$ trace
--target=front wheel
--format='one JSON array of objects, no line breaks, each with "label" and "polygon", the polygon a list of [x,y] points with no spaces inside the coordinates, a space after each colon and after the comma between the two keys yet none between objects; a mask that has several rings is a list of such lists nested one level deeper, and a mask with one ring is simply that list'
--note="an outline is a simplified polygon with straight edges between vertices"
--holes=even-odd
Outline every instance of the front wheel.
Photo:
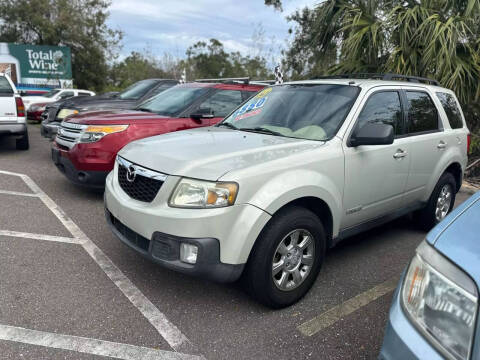
[{"label": "front wheel", "polygon": [[272,218],[257,240],[250,256],[244,276],[246,281],[247,290],[260,302],[269,307],[280,308],[288,306],[296,302],[306,294],[313,284],[319,272],[325,256],[326,238],[324,228],[319,218],[309,210],[299,207],[289,207],[281,211]]}]

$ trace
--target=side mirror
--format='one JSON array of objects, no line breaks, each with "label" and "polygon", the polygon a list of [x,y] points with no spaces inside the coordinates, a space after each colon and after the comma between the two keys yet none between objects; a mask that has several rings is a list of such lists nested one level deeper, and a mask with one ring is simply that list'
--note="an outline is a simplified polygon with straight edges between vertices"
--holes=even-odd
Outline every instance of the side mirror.
[{"label": "side mirror", "polygon": [[388,145],[394,143],[394,130],[393,126],[389,124],[377,123],[366,123],[362,128],[355,130],[350,140],[350,146],[355,147],[363,145]]},{"label": "side mirror", "polygon": [[214,114],[211,108],[200,108],[195,112],[191,114],[190,115],[191,118],[195,120],[205,119],[209,119],[214,118]]},{"label": "side mirror", "polygon": [[27,91],[23,90],[20,90],[19,93],[20,96],[26,96],[27,95]]}]

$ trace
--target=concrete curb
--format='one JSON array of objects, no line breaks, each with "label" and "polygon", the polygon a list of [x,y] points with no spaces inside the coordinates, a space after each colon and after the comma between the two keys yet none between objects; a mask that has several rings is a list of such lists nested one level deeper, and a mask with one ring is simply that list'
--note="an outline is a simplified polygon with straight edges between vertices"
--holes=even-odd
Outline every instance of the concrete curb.
[{"label": "concrete curb", "polygon": [[462,186],[460,190],[460,192],[465,192],[463,193],[471,194],[471,195],[477,192],[478,191],[480,191],[480,188],[477,187],[470,184],[466,182],[463,182]]}]

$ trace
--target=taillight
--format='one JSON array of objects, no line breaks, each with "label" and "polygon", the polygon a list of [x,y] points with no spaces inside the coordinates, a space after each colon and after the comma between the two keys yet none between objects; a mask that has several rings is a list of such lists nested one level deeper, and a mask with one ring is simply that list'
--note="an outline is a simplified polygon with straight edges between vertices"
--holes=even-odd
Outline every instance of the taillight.
[{"label": "taillight", "polygon": [[470,152],[471,144],[471,134],[468,134],[467,137],[467,154],[471,153]]},{"label": "taillight", "polygon": [[25,107],[23,101],[21,97],[16,97],[15,100],[16,100],[16,104],[17,116],[20,117],[25,117]]}]

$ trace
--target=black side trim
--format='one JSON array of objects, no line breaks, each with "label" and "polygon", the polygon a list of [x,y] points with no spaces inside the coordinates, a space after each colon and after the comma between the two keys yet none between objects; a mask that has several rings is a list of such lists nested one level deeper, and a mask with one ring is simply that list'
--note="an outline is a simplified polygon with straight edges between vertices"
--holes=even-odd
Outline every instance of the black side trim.
[{"label": "black side trim", "polygon": [[389,222],[405,215],[409,213],[423,208],[426,205],[422,203],[417,203],[395,211],[391,213],[384,216],[367,221],[363,223],[346,228],[340,231],[338,236],[333,241],[334,245],[343,240],[347,238],[358,234]]}]

